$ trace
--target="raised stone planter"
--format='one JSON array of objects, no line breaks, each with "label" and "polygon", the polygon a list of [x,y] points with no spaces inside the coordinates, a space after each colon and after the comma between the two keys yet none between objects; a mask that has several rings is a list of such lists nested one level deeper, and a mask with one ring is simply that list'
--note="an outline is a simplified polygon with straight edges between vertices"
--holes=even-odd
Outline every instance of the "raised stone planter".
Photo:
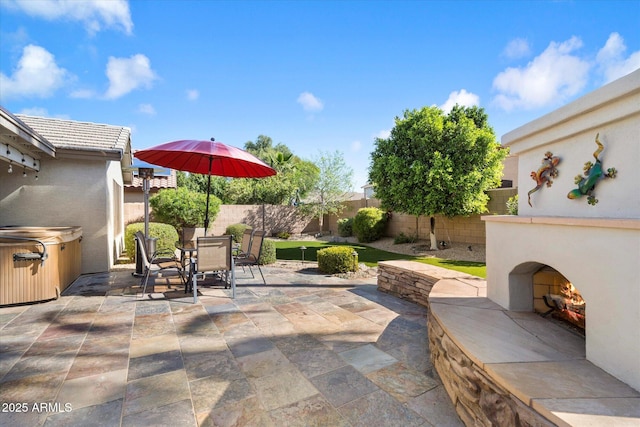
[{"label": "raised stone planter", "polygon": [[385,261],[378,264],[378,290],[421,305],[428,307],[428,297],[434,284],[440,280],[446,278],[462,278],[471,276],[451,270],[426,264],[409,261]]}]

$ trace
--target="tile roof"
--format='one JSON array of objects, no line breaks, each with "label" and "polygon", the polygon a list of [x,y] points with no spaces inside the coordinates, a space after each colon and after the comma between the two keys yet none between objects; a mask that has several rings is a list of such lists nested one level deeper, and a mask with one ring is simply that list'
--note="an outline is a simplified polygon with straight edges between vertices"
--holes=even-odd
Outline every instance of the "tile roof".
[{"label": "tile roof", "polygon": [[14,115],[48,140],[57,148],[62,149],[85,151],[97,151],[126,153],[129,142],[131,131],[126,127],[102,124],[32,116],[18,114]]},{"label": "tile roof", "polygon": [[[155,188],[159,189],[168,188],[177,188],[177,183],[176,174],[175,170],[171,170],[170,175],[155,176],[153,179],[150,179],[150,188]],[[131,184],[125,184],[125,188],[142,188],[143,184],[142,185],[143,179],[134,174]]]}]

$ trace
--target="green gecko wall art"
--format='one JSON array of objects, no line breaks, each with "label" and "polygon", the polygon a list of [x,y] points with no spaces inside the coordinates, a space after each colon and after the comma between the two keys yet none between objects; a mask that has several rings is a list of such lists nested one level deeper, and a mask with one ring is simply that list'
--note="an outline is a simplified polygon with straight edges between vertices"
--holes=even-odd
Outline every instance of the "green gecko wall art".
[{"label": "green gecko wall art", "polygon": [[599,132],[596,136],[595,141],[598,147],[596,151],[593,154],[595,160],[595,164],[590,161],[586,162],[583,169],[584,171],[584,176],[578,174],[575,178],[575,183],[579,187],[569,192],[567,196],[570,199],[578,199],[585,195],[587,196],[587,203],[593,206],[598,203],[598,199],[595,198],[594,193],[595,186],[599,182],[601,178],[616,178],[617,170],[613,167],[607,169],[605,174],[604,172],[602,162],[599,156],[604,149],[604,145],[599,141]]}]

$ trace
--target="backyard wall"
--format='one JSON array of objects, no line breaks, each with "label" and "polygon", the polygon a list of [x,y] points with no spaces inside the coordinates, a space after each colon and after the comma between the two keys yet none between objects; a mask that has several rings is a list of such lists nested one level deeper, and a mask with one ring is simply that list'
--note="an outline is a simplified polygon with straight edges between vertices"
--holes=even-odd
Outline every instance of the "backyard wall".
[{"label": "backyard wall", "polygon": [[[468,217],[459,216],[452,218],[436,215],[436,235],[438,240],[444,240],[448,242],[476,244],[485,245],[485,223],[480,219],[480,215],[472,215]],[[324,230],[328,230],[333,234],[337,234],[337,219],[354,217],[359,209],[365,207],[380,207],[380,201],[375,199],[361,200],[346,202],[347,207],[340,216],[330,215],[325,221]],[[392,213],[385,232],[385,236],[394,237],[402,233],[406,235],[415,235],[416,225],[416,216]],[[487,207],[489,211],[487,215],[506,214],[506,203],[508,198],[517,194],[517,188],[502,188],[488,191],[490,199]],[[418,223],[419,239],[429,239],[430,219],[425,216],[421,216]]]},{"label": "backyard wall", "polygon": [[[221,205],[220,210],[210,229],[213,235],[222,235],[230,224],[245,223],[257,229],[266,229],[268,236],[283,230],[293,235],[316,233],[320,230],[318,220],[300,215],[294,206],[270,205]],[[452,242],[485,245],[485,225],[479,215],[449,218],[436,215],[436,235],[438,239]],[[376,199],[361,199],[345,202],[346,207],[339,216],[333,215],[325,215],[323,229],[324,234],[338,235],[337,219],[354,217],[360,208],[369,207],[380,207],[380,201]],[[402,233],[409,235],[415,235],[416,216],[393,213],[384,234],[392,238]],[[144,220],[144,205],[141,192],[125,191],[125,223],[140,222]],[[489,215],[506,213],[506,203],[509,197],[517,194],[517,189],[513,188],[489,190],[490,200],[488,204]],[[429,239],[429,217],[419,217],[419,238]]]},{"label": "backyard wall", "polygon": [[[249,225],[255,229],[266,230],[269,236],[284,230],[294,235],[318,232],[318,221],[299,214],[294,206],[274,205],[221,205],[218,214],[215,219],[210,225],[208,234],[221,236],[229,225],[241,223]],[[125,192],[125,212],[126,224],[144,221],[144,203],[137,200],[138,197],[130,192]],[[150,217],[153,222],[153,212],[150,207]]]}]

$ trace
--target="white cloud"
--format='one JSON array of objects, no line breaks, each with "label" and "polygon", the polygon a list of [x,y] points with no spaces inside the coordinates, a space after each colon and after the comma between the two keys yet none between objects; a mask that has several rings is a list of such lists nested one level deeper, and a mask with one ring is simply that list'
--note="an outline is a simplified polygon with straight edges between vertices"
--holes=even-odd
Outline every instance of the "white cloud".
[{"label": "white cloud", "polygon": [[49,114],[47,109],[40,107],[33,107],[31,108],[26,108],[22,109],[19,113],[20,114],[31,116],[42,117],[49,117]]},{"label": "white cloud", "polygon": [[67,70],[58,66],[53,55],[45,49],[39,46],[33,45],[28,45],[23,50],[22,56],[19,60],[18,64],[12,76],[8,76],[0,72],[0,86],[2,89],[0,96],[4,98],[33,97],[49,97],[67,81],[71,76]]},{"label": "white cloud", "polygon": [[351,143],[351,150],[352,152],[356,152],[360,151],[362,147],[362,143],[358,140],[356,140]]},{"label": "white cloud", "polygon": [[70,116],[66,114],[50,114],[47,109],[40,107],[33,107],[29,108],[25,108],[17,112],[20,114],[39,117],[45,117],[61,119],[66,120],[71,120]]},{"label": "white cloud", "polygon": [[493,82],[493,87],[498,93],[493,102],[499,107],[505,110],[538,108],[554,104],[562,103],[565,99],[578,93],[586,85],[590,66],[588,62],[571,53],[582,47],[582,41],[576,36],[562,43],[551,42],[545,51],[535,58],[524,67],[518,68],[508,68],[496,76]]},{"label": "white cloud", "polygon": [[383,139],[388,139],[391,135],[391,130],[389,129],[385,130],[383,130],[379,131],[377,135],[375,135],[376,138]]},{"label": "white cloud", "polygon": [[91,99],[96,97],[96,93],[93,90],[89,89],[79,89],[72,91],[69,96],[72,98],[79,99]]},{"label": "white cloud", "polygon": [[198,99],[199,97],[199,91],[194,89],[190,89],[186,91],[187,99],[191,101],[194,101]]},{"label": "white cloud", "polygon": [[81,1],[75,0],[3,0],[3,6],[9,9],[17,10],[32,16],[51,21],[60,20],[81,22],[85,27],[86,31],[92,35],[105,28],[116,28],[127,34],[132,34],[133,25],[127,0],[85,0]]},{"label": "white cloud", "polygon": [[145,55],[137,54],[127,58],[118,58],[110,57],[107,66],[106,73],[110,84],[105,96],[108,99],[115,99],[125,95],[130,92],[141,87],[150,88],[157,77],[155,73],[151,68],[149,59]]},{"label": "white cloud", "polygon": [[529,44],[527,40],[522,38],[517,38],[510,41],[505,48],[502,53],[502,55],[510,59],[517,59],[529,56],[531,52]]},{"label": "white cloud", "polygon": [[297,102],[302,105],[303,109],[306,111],[310,111],[312,112],[317,111],[321,111],[324,107],[324,106],[321,100],[315,97],[312,93],[308,92],[302,92],[297,99]]},{"label": "white cloud", "polygon": [[475,94],[468,92],[464,89],[459,90],[461,91],[455,91],[450,93],[449,97],[446,102],[442,105],[440,107],[445,113],[449,113],[456,104],[462,106],[466,107],[477,106],[479,105],[479,96]]},{"label": "white cloud", "polygon": [[154,108],[151,104],[140,104],[138,107],[138,112],[143,114],[150,115],[152,116],[156,114],[156,112]]},{"label": "white cloud", "polygon": [[609,37],[603,48],[599,50],[596,60],[601,71],[605,79],[605,83],[610,82],[626,75],[640,67],[640,51],[633,52],[625,59],[624,54],[627,48],[622,37],[617,33],[613,32]]}]

